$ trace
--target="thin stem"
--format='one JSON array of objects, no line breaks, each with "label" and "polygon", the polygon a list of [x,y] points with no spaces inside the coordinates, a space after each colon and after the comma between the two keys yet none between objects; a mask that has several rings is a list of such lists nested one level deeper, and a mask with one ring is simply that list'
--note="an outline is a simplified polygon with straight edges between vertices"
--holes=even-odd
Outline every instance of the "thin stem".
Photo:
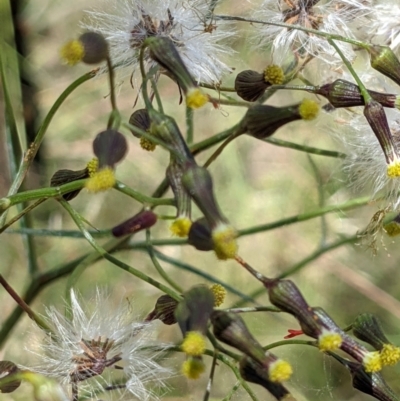
[{"label": "thin stem", "polygon": [[194,136],[194,123],[193,119],[194,113],[193,109],[187,106],[186,107],[186,143],[187,143],[189,147],[193,142]]},{"label": "thin stem", "polygon": [[[5,224],[1,227],[0,228],[0,234],[3,232],[13,224],[23,217],[26,214],[38,206],[46,200],[47,199],[43,198],[38,200],[32,204],[28,206],[15,216],[11,219]],[[23,228],[20,233],[22,233],[23,230],[26,235],[32,229],[23,227]]]},{"label": "thin stem", "polygon": [[173,298],[179,301],[181,298],[181,296],[171,289],[167,287],[155,280],[138,270],[128,265],[109,254],[104,248],[97,244],[97,243],[86,228],[82,222],[81,216],[70,206],[68,202],[63,199],[60,199],[59,202],[71,216],[75,223],[82,232],[85,238],[100,255],[122,269],[128,272],[137,277],[143,281],[155,287],[161,291],[169,295]]},{"label": "thin stem", "polygon": [[152,261],[154,266],[161,277],[173,288],[179,293],[183,293],[183,290],[175,281],[171,279],[162,267],[160,263],[158,261],[155,255],[154,249],[151,243],[151,238],[149,229],[146,230],[146,235],[147,251]]},{"label": "thin stem", "polygon": [[[36,155],[45,134],[52,119],[60,107],[66,99],[77,87],[96,76],[98,69],[96,69],[85,74],[68,86],[55,102],[46,116],[33,142],[25,154],[15,179],[7,195],[10,196],[16,194],[21,185],[32,162]],[[4,220],[0,219],[0,225],[4,224]]]},{"label": "thin stem", "polygon": [[29,306],[16,292],[8,283],[0,273],[0,283],[4,288],[16,302],[22,310],[26,312],[30,319],[34,321],[41,329],[48,333],[52,332],[51,330],[45,321],[29,307]]},{"label": "thin stem", "polygon": [[158,110],[160,113],[164,113],[164,111],[160,95],[158,89],[157,84],[154,78],[154,76],[153,75],[150,79],[151,81],[152,89],[154,93],[156,100],[158,108]]},{"label": "thin stem", "polygon": [[232,99],[226,99],[216,98],[210,97],[209,100],[212,104],[217,105],[221,105],[236,106],[249,108],[253,105],[249,102],[239,101]]},{"label": "thin stem", "polygon": [[213,85],[202,82],[201,83],[200,81],[199,86],[202,87],[220,92],[236,92],[236,89],[233,87],[225,87],[217,85]]},{"label": "thin stem", "polygon": [[62,195],[73,191],[82,188],[86,182],[86,179],[74,181],[57,187],[52,187],[44,188],[33,190],[26,191],[9,196],[5,198],[0,199],[1,202],[7,200],[7,209],[12,206],[20,203],[39,199],[57,197],[62,196]]},{"label": "thin stem", "polygon": [[119,181],[118,180],[114,188],[118,191],[127,195],[131,197],[141,203],[145,205],[151,205],[155,206],[162,205],[175,206],[175,201],[173,198],[163,199],[151,197],[145,195],[131,188],[124,184]]},{"label": "thin stem", "polygon": [[225,15],[214,15],[214,19],[221,20],[240,21],[245,22],[256,23],[287,28],[291,30],[298,30],[324,37],[328,39],[332,39],[352,44],[359,47],[366,49],[370,46],[362,42],[349,38],[339,35],[317,30],[300,26],[299,25],[282,23],[281,22],[265,21],[255,19],[240,17]]},{"label": "thin stem", "polygon": [[280,313],[283,311],[273,306],[257,306],[255,307],[249,307],[235,308],[231,308],[223,309],[224,311],[234,313],[242,313],[261,312],[269,312]]},{"label": "thin stem", "polygon": [[263,347],[264,350],[269,350],[278,347],[286,345],[306,345],[310,346],[317,347],[317,345],[315,341],[303,340],[290,339],[286,340],[283,340],[275,342]]},{"label": "thin stem", "polygon": [[242,131],[238,129],[238,130],[226,139],[207,160],[204,165],[205,168],[209,167],[212,162],[219,156],[228,144],[240,135],[242,134]]},{"label": "thin stem", "polygon": [[217,364],[218,350],[214,350],[214,354],[209,377],[207,384],[206,390],[203,399],[203,401],[208,401],[210,396],[213,380],[215,372],[215,369]]},{"label": "thin stem", "polygon": [[280,139],[274,138],[267,138],[262,141],[269,143],[273,145],[292,149],[307,153],[316,155],[343,159],[347,157],[345,153],[334,151],[327,150],[298,144]]},{"label": "thin stem", "polygon": [[114,70],[110,57],[108,56],[106,60],[107,64],[108,74],[109,78],[110,94],[110,98],[112,110],[115,111],[117,110],[116,100],[115,91],[115,87]]},{"label": "thin stem", "polygon": [[339,47],[335,42],[332,37],[328,38],[328,42],[333,46],[340,57],[352,75],[356,82],[359,88],[364,100],[365,104],[366,104],[373,99],[372,98],[368,91],[356,72],[355,71],[352,65],[345,56]]}]

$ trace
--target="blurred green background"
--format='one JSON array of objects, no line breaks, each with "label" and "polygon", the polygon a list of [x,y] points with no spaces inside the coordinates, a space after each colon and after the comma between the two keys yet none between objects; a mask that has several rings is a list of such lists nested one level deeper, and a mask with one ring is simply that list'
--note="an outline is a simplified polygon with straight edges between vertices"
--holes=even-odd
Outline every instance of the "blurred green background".
[{"label": "blurred green background", "polygon": [[[214,179],[216,196],[224,214],[239,229],[270,222],[319,208],[322,196],[325,205],[336,205],[361,195],[347,190],[338,159],[313,155],[261,142],[246,135],[230,144],[210,168]],[[390,339],[399,345],[400,285],[397,279],[400,256],[397,242],[385,238],[376,257],[363,245],[346,245],[325,254],[308,264],[292,277],[311,305],[323,307],[342,327],[347,326],[359,312],[373,312],[379,316]],[[20,7],[17,22],[25,47],[24,58],[20,60],[29,83],[23,83],[30,102],[24,117],[37,127],[61,92],[75,79],[89,70],[86,66],[67,67],[60,62],[59,49],[62,44],[80,33],[79,23],[84,11],[96,5],[97,1],[13,0],[13,7]],[[106,127],[109,110],[107,78],[102,76],[85,83],[68,98],[54,118],[47,133],[37,162],[27,179],[25,189],[47,186],[53,173],[60,168],[81,169],[92,156],[92,139]],[[326,242],[331,243],[366,226],[378,207],[372,201],[368,206],[348,212],[333,213],[321,218],[239,238],[239,253],[247,262],[267,276],[274,276],[288,269],[318,249],[326,225]],[[360,401],[370,399],[352,389],[349,374],[338,363],[312,348],[286,345],[275,350],[276,354],[287,359],[293,364],[295,373],[287,386],[299,401],[349,400]],[[108,287],[115,298],[129,297],[139,317],[150,311],[161,292],[105,261],[99,261],[85,270],[77,285],[84,297],[93,294],[96,285]],[[164,177],[169,157],[161,148],[149,154],[140,148],[136,138],[124,130],[129,141],[129,155],[117,169],[117,179],[149,196]],[[70,204],[99,230],[110,228],[139,211],[142,205],[115,191],[93,195],[83,191]],[[211,274],[247,295],[261,285],[234,261],[221,262],[211,253],[201,253],[188,246],[157,248],[164,254]],[[40,273],[53,269],[91,251],[91,246],[82,238],[35,236],[34,241]],[[29,283],[27,253],[20,235],[7,233],[0,236],[0,272],[21,295]],[[216,111],[210,104],[195,112],[195,143],[232,126],[243,116],[244,108],[223,106]],[[243,316],[262,345],[281,340],[289,328],[298,328],[294,318],[284,314],[253,313]],[[337,151],[337,146],[323,131],[324,122],[319,120],[314,124],[295,122],[278,131],[275,138]],[[29,356],[23,351],[26,344],[41,338],[39,332],[24,315],[14,328],[0,351],[0,358],[29,365]],[[34,229],[77,230],[72,221],[55,200],[50,200],[31,212]],[[268,55],[251,54],[248,49],[248,40],[245,32],[235,38],[236,55],[227,61],[237,72],[247,68],[261,70],[268,60]],[[189,381],[178,374],[171,382],[171,390],[165,400],[202,400],[207,380],[206,373],[199,381]],[[64,306],[66,277],[47,286],[32,303],[34,310],[43,313],[47,305]],[[177,88],[169,79],[161,78],[160,87],[166,112],[175,118],[184,132],[184,107],[178,105],[179,95]],[[124,80],[118,79],[118,105],[124,119],[129,120],[137,93],[132,87],[128,75]],[[217,370],[211,395],[211,400],[222,400],[236,381],[229,369],[222,365]],[[11,184],[5,130],[0,131],[0,197],[5,196]],[[140,251],[124,251],[116,254],[121,260],[157,278],[157,274],[147,254]],[[167,273],[185,289],[207,281],[203,278],[161,261]],[[1,324],[5,321],[16,305],[9,295],[0,288]],[[221,5],[225,12],[241,15],[249,5],[237,0],[229,0]],[[181,336],[177,327],[160,326],[160,340],[176,342]],[[383,375],[395,390],[400,393],[399,368],[385,368]],[[31,399],[31,387],[23,385],[16,392],[2,397],[5,401]],[[152,238],[170,238],[169,221],[160,221],[152,230]],[[298,94],[273,95],[269,104],[278,105],[288,104],[302,97]],[[252,386],[262,401],[273,399],[263,388]],[[168,362],[178,370],[184,356],[179,354]],[[250,399],[247,393],[239,388],[232,400]],[[224,305],[228,307],[240,299],[230,293]],[[212,152],[212,148],[198,156],[199,163],[204,162]],[[172,208],[157,208],[157,213],[174,214]],[[235,72],[224,80],[224,85],[233,85]],[[267,296],[263,294],[257,301],[268,306]],[[6,0],[2,0],[2,16],[6,19]],[[141,232],[133,240],[145,239]],[[16,214],[15,208],[9,212],[9,218]],[[10,94],[18,102],[18,92]],[[195,218],[201,214],[195,209]]]}]

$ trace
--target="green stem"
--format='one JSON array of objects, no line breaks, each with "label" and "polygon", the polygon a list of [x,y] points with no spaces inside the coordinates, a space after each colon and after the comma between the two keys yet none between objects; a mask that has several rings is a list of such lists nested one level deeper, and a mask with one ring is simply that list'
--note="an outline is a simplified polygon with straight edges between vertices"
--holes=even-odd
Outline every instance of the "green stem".
[{"label": "green stem", "polygon": [[114,70],[110,57],[108,56],[106,60],[107,61],[107,65],[109,80],[110,92],[110,96],[111,106],[113,111],[117,111],[116,97],[115,94],[115,87]]},{"label": "green stem", "polygon": [[186,142],[189,146],[193,143],[194,133],[194,123],[193,119],[194,113],[193,109],[187,106],[186,107]]},{"label": "green stem", "polygon": [[227,312],[238,313],[242,313],[261,312],[273,312],[280,313],[283,311],[273,306],[257,306],[256,307],[252,307],[232,308],[228,308],[223,310]]},{"label": "green stem", "polygon": [[0,199],[0,203],[1,202],[7,203],[7,207],[2,210],[5,210],[14,205],[24,202],[40,199],[56,197],[59,197],[74,190],[83,188],[84,184],[86,183],[86,179],[83,179],[72,182],[56,187],[52,187],[44,188],[33,190],[26,191],[9,196],[5,198]]},{"label": "green stem", "polygon": [[119,181],[118,180],[114,188],[118,191],[127,195],[131,197],[141,203],[146,205],[150,205],[155,206],[162,205],[175,206],[175,201],[173,198],[163,199],[151,197],[145,195],[127,186]]},{"label": "green stem", "polygon": [[26,312],[30,319],[34,321],[40,328],[46,332],[51,334],[52,332],[50,328],[43,318],[39,315],[34,312],[29,306],[16,292],[8,283],[0,273],[0,283],[9,294],[12,297],[22,310]]},{"label": "green stem", "polygon": [[80,215],[70,206],[68,202],[63,199],[58,200],[60,203],[70,215],[79,229],[81,230],[85,238],[100,255],[122,269],[126,271],[140,279],[145,282],[155,287],[161,291],[169,295],[173,298],[179,301],[181,298],[181,296],[171,289],[167,287],[155,280],[138,270],[128,265],[114,257],[110,254],[104,248],[97,244],[97,243],[89,232],[85,227],[83,223]]},{"label": "green stem", "polygon": [[340,35],[330,33],[318,30],[307,28],[294,24],[288,24],[279,22],[265,21],[254,19],[241,17],[237,17],[226,15],[215,15],[214,17],[215,19],[247,22],[275,26],[286,28],[290,30],[298,30],[324,37],[328,39],[332,39],[348,43],[366,49],[370,46],[364,43],[350,38],[344,37]]},{"label": "green stem", "polygon": [[236,92],[236,89],[232,87],[229,87],[217,86],[201,82],[200,81],[199,86],[202,87],[220,92]]},{"label": "green stem", "polygon": [[322,208],[312,211],[286,218],[270,223],[252,227],[245,229],[239,230],[239,236],[245,236],[260,232],[271,230],[280,227],[304,221],[318,217],[329,213],[336,212],[340,212],[353,209],[362,206],[367,205],[370,201],[370,197],[360,197],[352,200],[338,205],[334,205],[326,206]]},{"label": "green stem", "polygon": [[340,48],[337,45],[334,40],[331,40],[334,38],[328,38],[328,42],[333,46],[340,57],[352,75],[356,82],[359,87],[361,93],[363,97],[365,104],[366,104],[373,99],[372,98],[368,91],[356,72],[355,71],[352,65],[344,55]]},{"label": "green stem", "polygon": [[[38,150],[50,123],[57,111],[66,99],[77,87],[96,76],[98,69],[96,69],[85,74],[68,86],[55,102],[46,116],[33,142],[25,154],[24,158],[13,183],[8,193],[8,196],[16,194],[21,185],[30,166]],[[1,226],[5,221],[0,221]]]},{"label": "green stem", "polygon": [[158,261],[155,255],[154,249],[151,243],[150,231],[148,228],[146,231],[146,235],[147,251],[152,261],[154,266],[161,277],[173,288],[179,293],[183,293],[183,290],[175,281],[171,279],[162,267],[160,263]]},{"label": "green stem", "polygon": [[319,257],[325,253],[340,247],[343,245],[355,242],[359,238],[358,235],[355,235],[350,237],[345,238],[338,241],[329,245],[324,246],[320,248],[309,256],[293,266],[289,269],[282,273],[276,278],[281,279],[291,276],[296,273],[311,262]]},{"label": "green stem", "polygon": [[239,101],[232,99],[228,99],[214,98],[210,97],[210,102],[215,105],[224,105],[233,106],[246,107],[248,108],[252,106],[253,105],[249,102]]},{"label": "green stem", "polygon": [[[339,247],[355,240],[358,237],[356,236],[344,239],[343,239],[326,246],[316,251],[309,256],[303,259],[299,262],[295,264],[289,269],[285,272],[276,278],[282,278],[287,277],[295,272],[297,272],[304,267],[324,254]],[[255,299],[262,295],[266,293],[264,285],[256,290],[249,295],[254,299]],[[236,307],[241,307],[246,301],[240,300],[233,305]]]},{"label": "green stem", "polygon": [[348,156],[344,153],[317,148],[298,144],[280,139],[274,138],[267,138],[262,141],[272,144],[276,146],[288,148],[316,155],[343,159]]},{"label": "green stem", "polygon": [[[23,209],[23,210],[11,219],[5,224],[1,227],[0,228],[0,234],[3,232],[13,224],[16,222],[29,212],[38,206],[46,200],[42,198],[38,200],[32,204]],[[22,227],[22,229],[20,233],[24,232],[24,234],[26,234],[30,235],[28,232],[33,229],[25,227]],[[35,231],[37,230],[32,230]]]},{"label": "green stem", "polygon": [[263,347],[264,350],[269,350],[278,347],[286,345],[306,345],[310,346],[317,347],[316,342],[314,341],[305,340],[287,339],[289,340],[284,340],[275,342]]}]

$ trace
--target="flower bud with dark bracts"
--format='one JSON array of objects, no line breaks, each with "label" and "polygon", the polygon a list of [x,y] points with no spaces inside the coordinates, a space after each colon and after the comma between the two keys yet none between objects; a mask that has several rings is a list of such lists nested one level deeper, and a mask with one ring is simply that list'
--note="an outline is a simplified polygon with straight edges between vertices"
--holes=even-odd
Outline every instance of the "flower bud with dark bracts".
[{"label": "flower bud with dark bracts", "polygon": [[249,108],[245,117],[242,129],[249,135],[259,139],[264,139],[269,137],[275,133],[279,128],[291,122],[298,120],[311,120],[317,117],[319,106],[315,101],[308,99],[304,99],[302,102],[291,106],[283,107],[277,107],[266,105],[255,105]]},{"label": "flower bud with dark bracts", "polygon": [[158,36],[146,38],[145,43],[150,50],[151,57],[161,65],[178,83],[183,90],[186,96],[186,102],[187,106],[194,109],[201,107],[208,102],[209,97],[204,93],[203,93],[189,73],[188,70],[170,38]]},{"label": "flower bud with dark bracts", "polygon": [[62,59],[69,65],[74,65],[81,61],[87,64],[97,64],[107,59],[109,53],[108,50],[108,44],[104,37],[101,34],[93,32],[86,32],[80,36],[77,40],[73,40],[65,44],[60,51]]},{"label": "flower bud with dark bracts", "polygon": [[395,365],[400,359],[400,348],[393,345],[387,338],[384,333],[381,325],[378,319],[372,313],[364,313],[359,315],[358,315],[352,325],[353,334],[359,339],[373,346],[376,350],[380,351],[380,358],[383,365]]},{"label": "flower bud with dark bracts", "polygon": [[249,356],[244,356],[240,361],[239,369],[241,377],[245,380],[252,383],[258,384],[262,386],[274,396],[278,401],[283,400],[289,401],[290,394],[286,388],[281,384],[276,382],[272,382],[269,378],[268,370],[263,366]]},{"label": "flower bud with dark bracts", "polygon": [[374,45],[368,47],[367,51],[369,52],[370,56],[370,63],[373,68],[391,79],[400,86],[400,62],[399,60],[391,48],[387,46]]},{"label": "flower bud with dark bracts", "polygon": [[[317,88],[313,93],[323,96],[329,100],[330,104],[336,108],[347,107],[360,106],[365,104],[364,99],[359,88],[356,84],[350,82],[342,79],[338,79],[331,83],[326,84]],[[400,102],[397,95],[392,94],[382,93],[369,90],[368,92],[373,99],[385,107],[392,108],[398,108]]]},{"label": "flower bud with dark bracts", "polygon": [[157,215],[150,210],[143,210],[138,213],[134,216],[130,218],[116,226],[112,230],[112,234],[116,237],[121,237],[121,236],[133,234],[151,227],[157,222]]},{"label": "flower bud with dark bracts", "polygon": [[145,321],[151,321],[157,319],[161,320],[165,325],[171,325],[177,323],[175,316],[175,311],[178,304],[178,301],[166,294],[161,296],[157,300],[153,311],[146,317]]},{"label": "flower bud with dark bracts", "polygon": [[397,151],[392,134],[391,133],[383,106],[374,100],[370,100],[365,106],[364,111],[364,115],[378,140],[385,156],[387,165],[387,175],[391,178],[395,178],[400,176],[400,158]]}]

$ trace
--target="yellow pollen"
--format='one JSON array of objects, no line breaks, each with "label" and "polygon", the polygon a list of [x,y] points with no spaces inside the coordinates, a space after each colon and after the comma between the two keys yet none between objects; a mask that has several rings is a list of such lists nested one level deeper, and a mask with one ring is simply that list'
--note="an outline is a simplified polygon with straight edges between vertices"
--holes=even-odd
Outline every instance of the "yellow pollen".
[{"label": "yellow pollen", "polygon": [[319,110],[319,105],[314,101],[310,99],[304,99],[300,105],[299,108],[299,113],[302,119],[305,120],[312,120],[316,118],[318,114]]},{"label": "yellow pollen", "polygon": [[321,351],[333,351],[337,349],[341,346],[342,342],[342,338],[340,334],[335,332],[325,331],[318,338],[318,346]]},{"label": "yellow pollen", "polygon": [[368,352],[364,357],[362,362],[366,372],[369,373],[377,372],[381,370],[382,368],[382,364],[380,355],[379,351],[374,351],[376,352]]},{"label": "yellow pollen", "polygon": [[398,222],[394,221],[384,224],[383,228],[390,237],[394,237],[400,234],[400,225]]},{"label": "yellow pollen", "polygon": [[215,253],[218,259],[223,260],[234,258],[236,256],[238,248],[236,240],[237,234],[236,230],[232,227],[228,225],[222,225],[213,230],[212,235]]},{"label": "yellow pollen", "polygon": [[268,372],[269,373],[269,377],[272,382],[280,382],[288,380],[291,376],[293,372],[292,366],[286,361],[282,360],[283,359],[279,359],[274,362],[270,364]]},{"label": "yellow pollen", "polygon": [[281,67],[277,65],[269,65],[264,71],[264,80],[268,83],[272,84],[273,85],[279,85],[283,83],[284,81],[284,73]]},{"label": "yellow pollen", "polygon": [[97,158],[93,158],[88,162],[86,167],[88,171],[89,177],[93,177],[93,175],[97,172],[98,168],[98,160]]},{"label": "yellow pollen", "polygon": [[115,177],[114,172],[111,168],[107,167],[100,170],[95,173],[92,177],[87,180],[85,187],[91,192],[98,192],[107,190],[111,188],[115,185],[116,181]]},{"label": "yellow pollen", "polygon": [[157,144],[146,138],[142,136],[140,139],[140,144],[141,148],[147,151],[154,151],[157,145]]},{"label": "yellow pollen", "polygon": [[186,97],[186,105],[190,108],[195,109],[199,108],[203,106],[209,101],[209,97],[198,88],[192,88],[187,92]]},{"label": "yellow pollen", "polygon": [[193,331],[187,333],[185,338],[181,346],[183,353],[184,351],[187,355],[196,356],[200,356],[204,353],[206,348],[206,344],[204,336],[199,332]]},{"label": "yellow pollen", "polygon": [[63,61],[67,64],[73,66],[80,62],[82,59],[84,55],[84,47],[82,43],[78,40],[74,40],[67,42],[60,50],[60,55]]},{"label": "yellow pollen", "polygon": [[226,295],[226,290],[222,285],[218,284],[213,284],[210,288],[214,296],[214,307],[218,307],[224,302]]},{"label": "yellow pollen", "polygon": [[191,226],[192,225],[192,221],[187,217],[178,217],[172,224],[170,227],[170,231],[171,231],[173,235],[180,237],[187,237]]},{"label": "yellow pollen", "polygon": [[190,379],[197,380],[205,370],[205,366],[202,360],[198,358],[190,358],[184,362],[181,370],[183,375]]},{"label": "yellow pollen", "polygon": [[400,160],[398,159],[396,159],[388,165],[387,166],[387,174],[389,178],[395,178],[400,177]]},{"label": "yellow pollen", "polygon": [[380,358],[383,366],[391,366],[395,365],[399,362],[400,358],[400,348],[395,346],[391,344],[385,344],[380,352]]}]

